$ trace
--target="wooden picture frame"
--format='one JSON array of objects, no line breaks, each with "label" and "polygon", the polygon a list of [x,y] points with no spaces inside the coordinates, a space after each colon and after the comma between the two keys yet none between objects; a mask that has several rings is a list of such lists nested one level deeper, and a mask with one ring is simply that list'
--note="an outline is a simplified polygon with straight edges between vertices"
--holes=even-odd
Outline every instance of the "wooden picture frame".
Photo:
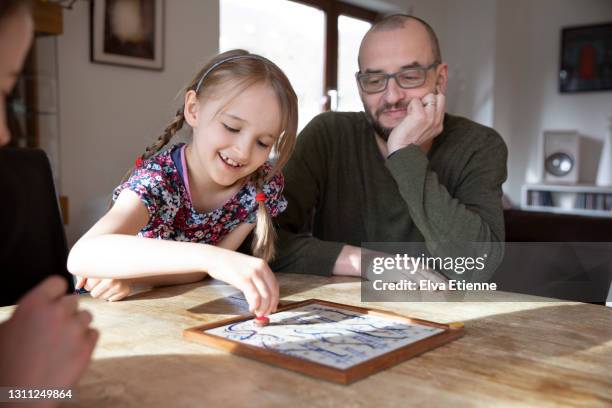
[{"label": "wooden picture frame", "polygon": [[444,330],[432,336],[365,361],[346,369],[340,369],[327,365],[281,353],[273,350],[258,347],[204,332],[204,331],[236,323],[251,320],[253,316],[241,316],[189,328],[183,331],[183,338],[194,341],[235,354],[318,378],[337,383],[347,385],[400,363],[406,360],[462,337],[464,333],[464,328],[462,323],[448,324],[441,324],[420,319],[416,319],[390,312],[367,308],[347,305],[316,299],[309,300],[293,303],[278,309],[277,313],[315,304],[364,314],[389,318],[403,323],[418,324]]},{"label": "wooden picture frame", "polygon": [[90,8],[90,62],[113,65],[163,71],[164,63],[164,0],[141,0],[137,2],[126,0],[92,0]]}]

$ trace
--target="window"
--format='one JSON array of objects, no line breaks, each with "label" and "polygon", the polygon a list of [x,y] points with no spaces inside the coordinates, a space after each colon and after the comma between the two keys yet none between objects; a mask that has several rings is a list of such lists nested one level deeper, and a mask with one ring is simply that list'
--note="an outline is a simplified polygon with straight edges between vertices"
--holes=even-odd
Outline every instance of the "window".
[{"label": "window", "polygon": [[337,110],[342,111],[358,111],[363,109],[356,82],[355,75],[359,68],[357,60],[359,48],[362,39],[371,26],[371,23],[344,15],[340,15],[338,19],[338,46],[337,99]]},{"label": "window", "polygon": [[263,0],[255,1],[233,0],[220,0],[220,52],[239,47],[264,56],[275,62],[287,75],[299,98],[299,126],[300,130],[316,115],[326,109],[361,110],[362,106],[358,94],[354,75],[357,70],[357,54],[360,41],[377,14],[373,12],[333,0]]},{"label": "window", "polygon": [[303,128],[313,117],[323,110],[323,74],[325,42],[324,33],[325,17],[322,11],[312,7],[286,0],[249,1],[239,0],[222,0],[221,5],[221,21],[220,52],[236,48],[241,48],[262,55],[276,63],[287,75],[297,93],[299,105],[299,129]]}]

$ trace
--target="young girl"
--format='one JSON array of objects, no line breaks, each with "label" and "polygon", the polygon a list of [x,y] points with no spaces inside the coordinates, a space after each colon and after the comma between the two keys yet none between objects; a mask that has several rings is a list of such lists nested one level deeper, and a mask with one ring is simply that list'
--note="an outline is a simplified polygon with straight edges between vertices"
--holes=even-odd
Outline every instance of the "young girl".
[{"label": "young girl", "polygon": [[[92,296],[112,301],[122,299],[130,293],[132,284],[166,285],[195,282],[208,275],[231,284],[243,292],[252,312],[261,317],[275,311],[278,301],[278,284],[267,263],[274,255],[274,230],[270,220],[285,209],[286,201],[281,194],[284,181],[280,170],[287,161],[294,147],[297,128],[297,98],[287,78],[277,66],[265,58],[238,49],[217,55],[202,69],[185,90],[184,103],[164,132],[137,160],[129,178],[116,188],[113,195],[114,205],[73,247],[68,260],[68,270],[78,277],[77,286],[90,290]],[[162,151],[176,133],[186,122],[193,130],[191,143],[175,145]],[[252,248],[255,257],[234,252],[254,228],[255,232]],[[272,149],[277,155],[273,164],[267,161]]]}]

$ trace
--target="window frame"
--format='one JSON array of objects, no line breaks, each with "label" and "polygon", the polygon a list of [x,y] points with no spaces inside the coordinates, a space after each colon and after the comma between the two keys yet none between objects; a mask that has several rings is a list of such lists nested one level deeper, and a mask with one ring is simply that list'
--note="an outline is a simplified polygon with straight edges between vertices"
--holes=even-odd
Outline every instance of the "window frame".
[{"label": "window frame", "polygon": [[324,95],[326,99],[324,107],[324,111],[330,110],[330,104],[329,91],[337,91],[338,85],[338,19],[340,15],[356,18],[373,24],[380,16],[379,12],[369,9],[346,3],[336,0],[288,0],[310,6],[322,10],[325,14],[325,48],[324,61],[325,65],[324,80]]}]

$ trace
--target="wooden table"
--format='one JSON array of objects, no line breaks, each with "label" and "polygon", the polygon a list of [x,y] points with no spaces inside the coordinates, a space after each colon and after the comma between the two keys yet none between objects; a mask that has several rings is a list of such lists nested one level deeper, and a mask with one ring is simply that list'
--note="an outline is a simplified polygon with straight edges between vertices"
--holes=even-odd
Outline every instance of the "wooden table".
[{"label": "wooden table", "polygon": [[[282,301],[293,301],[315,298],[390,310],[415,317],[445,323],[462,320],[466,325],[466,334],[463,338],[348,386],[337,385],[233,355],[181,338],[182,329],[247,312],[246,304],[237,290],[218,281],[208,280],[203,283],[163,288],[139,294],[121,302],[109,303],[82,296],[81,306],[93,313],[95,326],[100,329],[101,335],[92,363],[77,388],[78,401],[65,407],[277,407],[490,406],[527,405],[612,406],[612,309],[601,306],[569,302],[535,302],[530,298],[519,295],[509,295],[516,300],[531,300],[530,302],[360,303],[360,281],[350,278],[328,278],[279,273]],[[0,308],[0,320],[6,320],[13,308]]]}]

